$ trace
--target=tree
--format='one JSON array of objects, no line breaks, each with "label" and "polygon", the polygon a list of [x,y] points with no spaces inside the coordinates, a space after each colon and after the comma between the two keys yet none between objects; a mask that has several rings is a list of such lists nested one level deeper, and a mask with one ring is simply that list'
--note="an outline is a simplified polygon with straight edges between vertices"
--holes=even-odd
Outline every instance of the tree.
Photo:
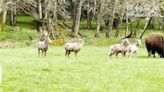
[{"label": "tree", "polygon": [[75,1],[74,2],[74,13],[73,20],[72,31],[77,37],[78,35],[79,31],[78,33],[80,24],[81,12],[83,0],[77,0]]},{"label": "tree", "polygon": [[0,0],[0,32],[3,31],[3,16],[2,18],[3,14],[3,0]]},{"label": "tree", "polygon": [[97,9],[97,21],[96,32],[95,37],[99,38],[100,36],[100,31],[101,23],[103,15],[103,12],[104,0],[99,0],[101,1],[97,1],[97,7],[96,5]]},{"label": "tree", "polygon": [[86,0],[83,6],[85,11],[87,12],[86,16],[87,14],[87,24],[86,28],[89,29],[93,28],[92,27],[92,23],[91,23],[96,11],[96,4],[97,4],[96,0]]},{"label": "tree", "polygon": [[[157,0],[157,1],[150,2],[146,2],[150,4],[148,5],[151,7],[146,7],[150,9],[148,10],[151,10],[146,12],[147,16],[147,23],[146,21],[145,26],[140,36],[140,38],[141,40],[143,36],[146,31],[147,28],[149,24],[150,24],[153,19],[153,18],[157,17],[158,19],[162,16],[161,11],[161,6],[162,8],[164,4],[163,0],[161,3],[161,0]],[[164,9],[164,8],[162,9],[163,11]],[[159,19],[159,21],[160,21],[160,20]],[[162,23],[162,22],[161,21],[161,23]]]},{"label": "tree", "polygon": [[11,5],[10,12],[10,24],[13,26],[17,25],[16,24],[16,17],[17,7],[16,6],[17,0],[13,0],[11,1],[15,4]]},{"label": "tree", "polygon": [[143,36],[146,31],[146,30],[152,19],[152,17],[148,17],[145,25],[142,33],[141,34],[140,38],[141,40]]},{"label": "tree", "polygon": [[[120,28],[123,20],[124,14],[125,16],[126,5],[125,0],[121,0],[120,2],[119,0],[117,1],[115,6],[117,6],[115,9],[115,16],[113,24],[113,27],[116,29],[115,36],[117,38],[119,34]],[[115,24],[115,22],[116,22],[116,23]],[[115,25],[116,25],[116,26],[115,27]]]},{"label": "tree", "polygon": [[13,2],[12,1],[4,0],[0,0],[0,31],[3,31],[6,21],[7,13],[8,10],[10,5],[13,5]]},{"label": "tree", "polygon": [[43,17],[42,18],[43,15],[42,10],[43,12],[42,7],[42,0],[38,0],[38,6],[39,18],[42,19]]},{"label": "tree", "polygon": [[109,21],[108,19],[109,23],[108,26],[108,30],[106,32],[106,37],[109,38],[110,36],[110,34],[112,30],[114,17],[115,11],[115,7],[117,0],[110,0],[112,1],[107,3],[110,3],[110,7],[109,5],[111,11],[109,17]]}]

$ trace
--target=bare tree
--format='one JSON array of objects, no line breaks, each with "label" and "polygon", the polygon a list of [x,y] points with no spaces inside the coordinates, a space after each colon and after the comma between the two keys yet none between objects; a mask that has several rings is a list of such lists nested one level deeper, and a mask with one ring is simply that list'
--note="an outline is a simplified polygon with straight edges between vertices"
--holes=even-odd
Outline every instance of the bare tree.
[{"label": "bare tree", "polygon": [[13,4],[13,2],[9,0],[0,0],[0,31],[3,31],[6,21],[7,16],[7,12],[10,7],[9,6]]},{"label": "bare tree", "polygon": [[103,15],[103,11],[104,1],[102,0],[101,1],[97,1],[97,21],[96,32],[95,37],[99,38],[100,36],[100,31],[101,23]]},{"label": "bare tree", "polygon": [[[109,6],[111,11],[109,17],[109,21],[108,19],[109,23],[108,26],[108,30],[106,32],[106,37],[109,38],[112,30],[114,17],[115,11],[115,7],[117,0],[111,0],[110,4],[112,5]],[[108,1],[108,3],[109,3],[109,2]]]},{"label": "bare tree", "polygon": [[39,14],[39,18],[42,19],[43,17],[42,18],[43,15],[42,10],[43,12],[42,7],[42,0],[38,0],[38,8]]},{"label": "bare tree", "polygon": [[78,36],[80,24],[81,12],[83,0],[75,0],[74,3],[74,14],[73,19],[72,32],[77,36]]},{"label": "bare tree", "polygon": [[146,31],[147,28],[152,19],[152,17],[148,17],[145,25],[142,33],[140,37],[141,40],[143,36]]},{"label": "bare tree", "polygon": [[3,31],[3,27],[2,16],[3,6],[2,8],[3,4],[3,1],[1,0],[0,3],[0,31]]},{"label": "bare tree", "polygon": [[113,23],[114,25],[113,26],[117,25],[116,26],[115,29],[116,27],[115,37],[117,38],[119,35],[120,28],[123,20],[124,14],[125,16],[126,5],[125,0],[120,1],[118,0],[118,3],[117,1],[115,6],[117,6],[115,9],[115,15],[116,25],[114,21]]},{"label": "bare tree", "polygon": [[[146,32],[146,30],[151,21],[150,23],[154,17],[157,17],[159,19],[160,17],[163,17],[161,13],[161,8],[162,8],[162,10],[164,10],[163,6],[164,6],[164,2],[161,2],[161,0],[157,0],[152,2],[146,2],[149,3],[149,7],[146,8],[149,8],[150,11],[145,12],[147,13],[147,22],[145,23],[145,26],[140,36],[140,39],[142,39],[142,38],[145,32]],[[159,20],[160,21],[160,20]],[[162,23],[162,22],[161,23]],[[162,25],[163,25],[163,24]]]},{"label": "bare tree", "polygon": [[96,0],[86,0],[85,3],[83,3],[84,10],[87,12],[87,24],[86,28],[89,29],[93,28],[92,27],[92,22],[91,24],[93,17],[94,19],[94,17],[96,10],[96,4],[97,4]]},{"label": "bare tree", "polygon": [[14,2],[15,4],[11,5],[10,12],[11,13],[10,16],[10,23],[12,26],[16,25],[16,15],[17,9],[16,5],[17,0],[12,0],[13,4]]}]

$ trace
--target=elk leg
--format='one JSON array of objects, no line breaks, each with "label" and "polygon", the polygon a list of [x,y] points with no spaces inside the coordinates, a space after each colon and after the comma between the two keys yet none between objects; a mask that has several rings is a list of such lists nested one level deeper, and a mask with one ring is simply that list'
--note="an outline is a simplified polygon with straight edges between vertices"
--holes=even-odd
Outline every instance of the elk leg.
[{"label": "elk leg", "polygon": [[117,58],[119,53],[119,52],[117,52],[116,55]]},{"label": "elk leg", "polygon": [[75,57],[77,58],[77,51],[73,52],[75,53]]},{"label": "elk leg", "polygon": [[68,59],[69,57],[71,51],[69,51],[68,54]]},{"label": "elk leg", "polygon": [[44,51],[44,57],[46,57],[46,51]]},{"label": "elk leg", "polygon": [[128,55],[128,57],[131,57],[132,56],[132,52],[129,52]]},{"label": "elk leg", "polygon": [[113,52],[109,55],[111,59],[111,56],[115,54],[117,52]]},{"label": "elk leg", "polygon": [[38,57],[40,57],[40,50],[38,48]]},{"label": "elk leg", "polygon": [[41,56],[43,57],[44,51],[42,50]]},{"label": "elk leg", "polygon": [[68,54],[68,51],[66,51],[65,54],[66,58]]},{"label": "elk leg", "polygon": [[134,52],[135,56],[137,56],[137,51]]},{"label": "elk leg", "polygon": [[123,54],[124,58],[126,54],[126,53],[125,51]]}]

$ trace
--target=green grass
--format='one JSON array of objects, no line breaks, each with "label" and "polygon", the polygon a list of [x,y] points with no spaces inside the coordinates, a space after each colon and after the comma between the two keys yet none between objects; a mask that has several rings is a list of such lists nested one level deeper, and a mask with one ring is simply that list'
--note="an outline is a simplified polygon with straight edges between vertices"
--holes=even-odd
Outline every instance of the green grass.
[{"label": "green grass", "polygon": [[163,59],[157,58],[147,58],[147,53],[145,48],[140,49],[137,57],[133,58],[122,57],[120,54],[118,59],[114,57],[111,59],[109,59],[108,54],[108,47],[84,46],[76,59],[72,52],[70,59],[64,57],[64,47],[53,47],[51,46],[48,52],[47,58],[37,58],[37,50],[35,47],[21,48],[16,48],[0,49],[1,54],[0,57],[1,58],[0,63],[3,69],[3,81],[1,84],[1,89],[5,92],[164,92],[164,74],[163,70],[164,64]]},{"label": "green grass", "polygon": [[[32,18],[27,16],[18,16],[17,23],[16,27],[11,27],[8,22],[5,27],[5,31],[0,34],[0,64],[3,70],[3,81],[0,85],[0,91],[2,90],[5,92],[164,92],[164,74],[163,70],[164,64],[163,59],[157,58],[147,58],[147,52],[145,48],[144,41],[145,37],[153,32],[160,32],[164,35],[164,32],[157,30],[158,29],[147,30],[143,38],[142,43],[143,43],[142,48],[138,51],[138,56],[133,58],[123,57],[119,54],[119,58],[115,58],[109,59],[108,54],[108,46],[117,43],[121,43],[124,34],[125,28],[125,24],[123,24],[121,28],[119,38],[114,38],[115,30],[112,30],[111,37],[109,38],[105,38],[105,29],[100,32],[102,38],[95,38],[94,36],[96,29],[96,23],[95,19],[92,23],[94,28],[90,30],[85,29],[86,25],[86,21],[82,20],[80,24],[80,32],[88,37],[82,38],[85,39],[85,45],[78,55],[76,59],[72,52],[70,60],[64,57],[64,50],[63,46],[57,47],[50,46],[47,58],[37,58],[37,48],[33,46],[35,46],[38,39],[38,35],[35,31],[34,27],[32,23]],[[29,36],[33,37],[32,46],[28,47],[25,43],[29,41]],[[137,38],[141,33],[144,21],[140,24],[140,29],[137,29]],[[58,32],[64,34],[65,31],[71,29],[58,29]],[[130,43],[134,43],[136,39],[130,39]],[[68,21],[69,26],[71,26],[71,21]]]},{"label": "green grass", "polygon": [[[32,45],[36,45],[35,44],[39,37],[39,33],[36,33],[34,29],[32,30],[24,28],[18,27],[20,26],[12,27],[7,25],[5,28],[6,31],[0,33],[0,47],[4,47],[2,48],[9,47],[22,47],[27,46],[26,43],[27,42],[29,42],[29,36],[31,36],[33,38]],[[116,30],[112,30],[111,36],[110,38],[106,38],[105,36],[105,32],[103,31],[100,32],[101,37],[100,38],[96,38],[94,37],[95,33],[95,32],[94,28],[93,30],[88,30],[84,29],[82,30],[81,28],[80,33],[83,33],[81,34],[85,35],[88,37],[83,37],[84,40],[85,38],[85,44],[91,46],[108,46],[112,44],[121,43],[124,36],[123,33],[124,35],[124,30],[120,30],[120,34],[118,38],[116,38],[114,37],[115,31]],[[146,36],[154,32],[161,32],[159,33],[164,34],[164,32],[157,30],[147,30],[147,31],[144,36],[142,41],[144,44],[144,40]],[[135,43],[136,39],[137,38],[128,39],[130,40],[130,43]],[[141,30],[137,32],[137,37],[139,37],[139,34],[140,36],[142,30]],[[65,31],[65,30],[69,30],[67,29],[63,30],[62,29],[63,33],[63,34],[60,35],[64,35]],[[68,37],[64,37],[65,40],[68,40]],[[9,30],[9,29],[13,29],[14,31]]]},{"label": "green grass", "polygon": [[[21,15],[22,16],[17,16],[17,20],[16,25],[18,27],[29,29],[34,29],[35,27],[34,28],[33,18],[29,16],[25,16]],[[6,25],[10,26],[10,18],[8,15],[7,20],[7,21]]]}]

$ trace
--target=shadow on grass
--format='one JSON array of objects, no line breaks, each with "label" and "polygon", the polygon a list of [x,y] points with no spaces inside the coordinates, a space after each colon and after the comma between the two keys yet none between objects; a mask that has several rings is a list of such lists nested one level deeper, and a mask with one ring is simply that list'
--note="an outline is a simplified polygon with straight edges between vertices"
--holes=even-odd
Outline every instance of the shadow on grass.
[{"label": "shadow on grass", "polygon": [[148,56],[139,56],[136,58],[148,58]]},{"label": "shadow on grass", "polygon": [[153,56],[147,57],[149,56],[139,56],[136,58],[140,58],[149,59],[157,59],[155,58],[159,59],[161,57],[157,56],[154,58]]},{"label": "shadow on grass", "polygon": [[19,27],[24,28],[28,29],[28,28],[32,29],[36,28],[34,27],[34,23],[32,22],[19,21],[18,20],[16,26],[21,26]]}]

